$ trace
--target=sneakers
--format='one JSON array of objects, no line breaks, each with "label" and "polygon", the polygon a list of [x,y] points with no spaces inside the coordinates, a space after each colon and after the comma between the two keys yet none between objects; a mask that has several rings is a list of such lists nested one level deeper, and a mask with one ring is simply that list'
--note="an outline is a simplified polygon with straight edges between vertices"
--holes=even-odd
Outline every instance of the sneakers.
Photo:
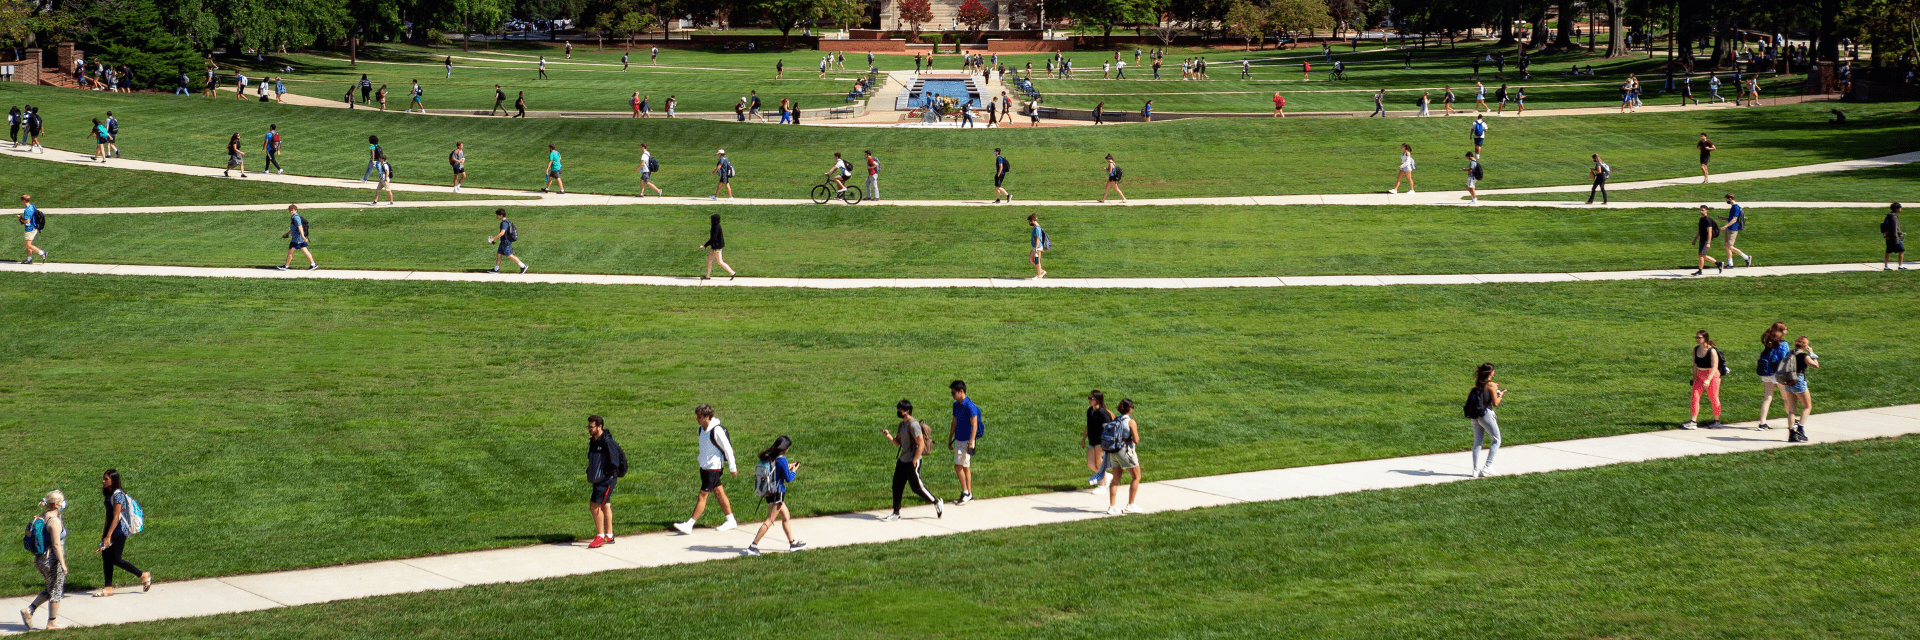
[{"label": "sneakers", "polygon": [[1100,473],[1095,475],[1090,475],[1087,481],[1087,485],[1091,487],[1098,486],[1100,483]]},{"label": "sneakers", "polygon": [[1717,262],[1716,264],[1717,274],[1724,274],[1725,262]]},{"label": "sneakers", "polygon": [[1690,274],[1688,275],[1692,276],[1699,276],[1703,275],[1703,269],[1698,269]]},{"label": "sneakers", "polygon": [[519,273],[522,274],[526,273],[530,267],[530,265],[522,264],[519,269]]},{"label": "sneakers", "polygon": [[737,528],[738,526],[735,516],[729,514],[724,523],[715,528],[720,531],[725,531]]},{"label": "sneakers", "polygon": [[1476,205],[1479,203],[1478,202],[1477,198],[1474,198],[1469,201],[1470,206],[1471,205]]},{"label": "sneakers", "polygon": [[496,265],[496,267],[484,272],[490,274],[499,274],[499,269]]},{"label": "sneakers", "polygon": [[936,519],[943,518],[944,514],[944,502],[938,499],[936,499],[934,504],[936,512]]},{"label": "sneakers", "polygon": [[1771,430],[1771,427],[1767,424],[1763,422],[1757,425],[1757,430],[1762,431],[1766,431]]},{"label": "sneakers", "polygon": [[461,185],[454,185],[452,189],[453,193],[457,194],[461,192]]},{"label": "sneakers", "polygon": [[760,556],[763,554],[757,544],[750,544],[746,550],[746,554],[750,556]]},{"label": "sneakers", "polygon": [[1743,254],[1744,261],[1746,267],[1751,267],[1753,262],[1752,256]]},{"label": "sneakers", "polygon": [[897,513],[892,513],[879,519],[883,522],[894,522],[900,520],[900,515]]},{"label": "sneakers", "polygon": [[1391,194],[1398,194],[1397,187],[1395,188],[1391,189],[1386,193]]},{"label": "sneakers", "polygon": [[1116,505],[1114,506],[1110,506],[1108,510],[1106,510],[1106,514],[1112,516],[1117,516],[1122,514],[1122,507]]},{"label": "sneakers", "polygon": [[1483,469],[1480,467],[1476,467],[1470,472],[1469,477],[1472,478],[1477,478],[1482,477],[1482,473]]},{"label": "sneakers", "polygon": [[1001,198],[996,198],[993,202],[994,204],[998,204],[1002,202]]},{"label": "sneakers", "polygon": [[1410,195],[1418,193],[1417,192],[1417,191],[1411,188],[1406,192],[1406,193]]},{"label": "sneakers", "polygon": [[317,263],[310,263],[310,266],[306,269],[309,271],[317,270]]},{"label": "sneakers", "polygon": [[36,257],[35,255],[30,253],[26,259],[24,263],[29,265],[33,264]]},{"label": "sneakers", "polygon": [[1144,511],[1135,504],[1130,503],[1122,509],[1122,513],[1133,514],[1141,513]]},{"label": "sneakers", "polygon": [[1725,427],[1724,423],[1717,419],[1713,419],[1709,424],[1707,424],[1705,428],[1712,429],[1720,429]]},{"label": "sneakers", "polygon": [[710,200],[717,201],[718,199],[717,195],[713,195],[709,197]]},{"label": "sneakers", "polygon": [[278,271],[289,271],[291,267],[283,265],[284,266],[279,266],[275,268]]},{"label": "sneakers", "polygon": [[789,548],[789,552],[796,552],[805,549],[807,545],[804,541],[790,541]]},{"label": "sneakers", "polygon": [[963,493],[961,497],[954,503],[957,505],[965,505],[971,502],[974,499],[970,493]]},{"label": "sneakers", "polygon": [[1690,420],[1680,425],[1680,428],[1684,430],[1694,430],[1698,428],[1697,422]]},{"label": "sneakers", "polygon": [[1496,475],[1490,464],[1488,464],[1479,469],[1480,477],[1490,477]]},{"label": "sneakers", "polygon": [[601,547],[606,544],[605,537],[597,534],[587,546],[590,549],[596,549]]}]

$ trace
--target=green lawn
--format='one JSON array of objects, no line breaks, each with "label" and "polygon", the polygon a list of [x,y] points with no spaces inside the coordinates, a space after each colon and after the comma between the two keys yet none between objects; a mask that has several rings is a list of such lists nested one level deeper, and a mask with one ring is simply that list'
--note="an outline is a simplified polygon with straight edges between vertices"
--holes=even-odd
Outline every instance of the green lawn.
[{"label": "green lawn", "polygon": [[[657,530],[685,515],[694,487],[691,407],[712,402],[746,452],[788,433],[811,468],[803,514],[872,508],[883,503],[889,447],[875,431],[891,422],[894,401],[911,398],[939,425],[948,381],[965,378],[985,411],[988,433],[976,466],[981,497],[1069,489],[1085,476],[1077,442],[1088,387],[1139,401],[1142,425],[1154,432],[1154,477],[1166,478],[1460,450],[1468,445],[1458,406],[1474,364],[1495,361],[1511,391],[1502,417],[1512,444],[1671,428],[1684,418],[1692,331],[1713,329],[1741,372],[1760,328],[1778,318],[1812,338],[1828,366],[1814,376],[1821,411],[1915,402],[1908,366],[1920,333],[1911,313],[1920,279],[1878,273],[1736,280],[1191,291],[763,290],[397,282],[286,281],[11,274],[0,275],[0,323],[15,329],[0,350],[10,370],[0,401],[0,495],[29,496],[60,487],[76,497],[70,517],[80,531],[99,523],[97,503],[84,497],[103,468],[119,468],[153,518],[136,551],[140,562],[167,580],[515,545],[580,536],[582,419],[601,412],[633,458],[617,523],[621,532]],[[1758,386],[1744,373],[1727,385],[1728,420],[1752,419]],[[21,554],[0,565],[0,594],[24,594],[37,587]],[[0,520],[25,521],[30,500],[13,500]],[[934,490],[952,492],[951,476],[932,473]]]},{"label": "green lawn", "polygon": [[[251,138],[275,123],[286,133],[291,172],[354,178],[364,172],[367,135],[379,135],[401,182],[446,182],[446,156],[455,140],[467,143],[471,185],[531,189],[542,184],[548,142],[562,150],[569,190],[596,193],[634,193],[638,143],[649,143],[663,166],[655,181],[674,194],[711,194],[714,150],[727,148],[738,171],[736,196],[802,198],[838,152],[857,160],[869,148],[883,161],[883,192],[894,198],[985,198],[991,194],[992,148],[1003,148],[1013,167],[1007,187],[1019,197],[1095,199],[1104,187],[1104,154],[1113,153],[1125,169],[1127,194],[1134,198],[1309,193],[1347,193],[1385,190],[1398,159],[1397,143],[1412,143],[1424,168],[1420,175],[1451,182],[1470,137],[1462,119],[1321,119],[1193,120],[1148,126],[973,130],[825,129],[662,119],[502,119],[436,117],[153,95],[105,94],[0,84],[0,99],[43,106],[50,127],[43,139],[56,148],[92,150],[85,119],[110,109],[122,118],[128,157],[201,165],[223,164],[225,140],[237,131]],[[1708,131],[1720,146],[1715,168],[1728,172],[1911,152],[1920,120],[1911,103],[1880,103],[1853,109],[1854,126],[1838,131],[1825,124],[1824,104],[1677,114],[1499,119],[1488,136],[1485,188],[1583,183],[1592,151],[1607,154],[1619,181],[1696,173],[1695,134]]]},{"label": "green lawn", "polygon": [[[1028,277],[1026,213],[1038,214],[1054,245],[1045,263],[1053,277],[1163,277],[1522,272],[1692,267],[1696,214],[1691,208],[1598,210],[1426,207],[1294,206],[1176,206],[1121,210],[1080,207],[1038,207],[1017,209],[802,205],[751,207],[513,207],[511,214],[523,237],[515,250],[541,272],[697,275],[704,264],[708,214],[720,213],[727,231],[729,263],[746,275],[808,277]],[[40,240],[61,261],[214,266],[279,265],[284,258],[285,212],[252,212],[75,216],[58,219]],[[383,208],[308,211],[315,255],[326,268],[473,270],[492,267],[494,249],[481,241],[496,229],[493,207]],[[1765,265],[1848,262],[1879,258],[1878,211],[1810,209],[1753,210],[1741,246]]]},{"label": "green lawn", "polygon": [[[1756,201],[1845,202],[1914,201],[1920,194],[1920,163],[1859,170],[1731,182],[1673,186],[1638,190],[1618,190],[1611,192],[1611,199],[1627,201],[1722,203],[1724,194],[1733,193],[1741,200]],[[1482,196],[1492,200],[1559,200],[1578,199],[1581,194],[1515,194]]]},{"label": "green lawn", "polygon": [[195,619],[84,629],[81,636],[104,638],[378,637],[555,638],[641,637],[940,638],[1826,638],[1895,639],[1920,635],[1913,537],[1920,534],[1920,495],[1906,478],[1920,461],[1920,438],[1905,438],[1659,461],[1556,473],[978,533],[361,600]]},{"label": "green lawn", "polygon": [[[107,164],[35,160],[0,152],[0,169],[9,177],[11,192],[4,198],[8,205],[17,208],[17,193],[31,193],[37,205],[50,211],[66,208],[186,206],[295,202],[325,202],[368,201],[371,197],[371,182],[366,190],[281,184],[113,168],[111,159]],[[439,192],[394,191],[396,200],[458,200],[515,198],[519,196],[493,196]]]}]

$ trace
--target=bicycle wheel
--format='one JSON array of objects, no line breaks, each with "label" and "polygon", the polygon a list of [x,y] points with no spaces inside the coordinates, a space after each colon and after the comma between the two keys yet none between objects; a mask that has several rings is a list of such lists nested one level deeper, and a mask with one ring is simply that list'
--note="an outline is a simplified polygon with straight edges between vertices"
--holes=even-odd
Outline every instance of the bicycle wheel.
[{"label": "bicycle wheel", "polygon": [[853,205],[858,205],[864,198],[863,192],[860,187],[848,186],[846,191],[841,194],[842,199],[846,204]]},{"label": "bicycle wheel", "polygon": [[811,189],[811,199],[816,204],[824,204],[832,199],[832,191],[825,185],[817,185]]}]

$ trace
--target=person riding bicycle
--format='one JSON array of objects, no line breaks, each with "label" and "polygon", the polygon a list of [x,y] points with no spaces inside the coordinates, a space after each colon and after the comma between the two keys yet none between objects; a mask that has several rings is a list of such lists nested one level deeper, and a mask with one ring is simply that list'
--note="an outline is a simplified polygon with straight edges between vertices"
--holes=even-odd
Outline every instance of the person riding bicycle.
[{"label": "person riding bicycle", "polygon": [[844,193],[847,189],[845,182],[852,175],[850,166],[842,157],[841,153],[834,153],[835,160],[834,164],[825,174],[837,189],[836,193]]}]

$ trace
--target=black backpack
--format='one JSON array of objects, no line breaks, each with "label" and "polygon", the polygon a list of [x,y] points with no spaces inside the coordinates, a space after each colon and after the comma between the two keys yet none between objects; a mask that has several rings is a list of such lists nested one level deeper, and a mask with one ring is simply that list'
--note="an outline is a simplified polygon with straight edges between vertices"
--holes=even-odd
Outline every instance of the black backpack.
[{"label": "black backpack", "polygon": [[36,207],[33,215],[30,221],[37,230],[44,230],[46,227],[45,217],[43,211]]},{"label": "black backpack", "polygon": [[1475,386],[1469,393],[1463,407],[1464,417],[1471,420],[1483,417],[1489,408],[1485,398],[1486,394],[1483,388]]},{"label": "black backpack", "polygon": [[1123,175],[1123,169],[1117,165],[1115,165],[1112,178],[1113,177],[1115,181],[1122,179]]},{"label": "black backpack", "polygon": [[1471,175],[1475,180],[1484,179],[1484,164],[1476,160]]},{"label": "black backpack", "polygon": [[510,243],[518,241],[517,226],[513,222],[509,221],[504,238]]},{"label": "black backpack", "polygon": [[656,157],[649,155],[647,172],[651,173],[659,171],[659,164]]}]

